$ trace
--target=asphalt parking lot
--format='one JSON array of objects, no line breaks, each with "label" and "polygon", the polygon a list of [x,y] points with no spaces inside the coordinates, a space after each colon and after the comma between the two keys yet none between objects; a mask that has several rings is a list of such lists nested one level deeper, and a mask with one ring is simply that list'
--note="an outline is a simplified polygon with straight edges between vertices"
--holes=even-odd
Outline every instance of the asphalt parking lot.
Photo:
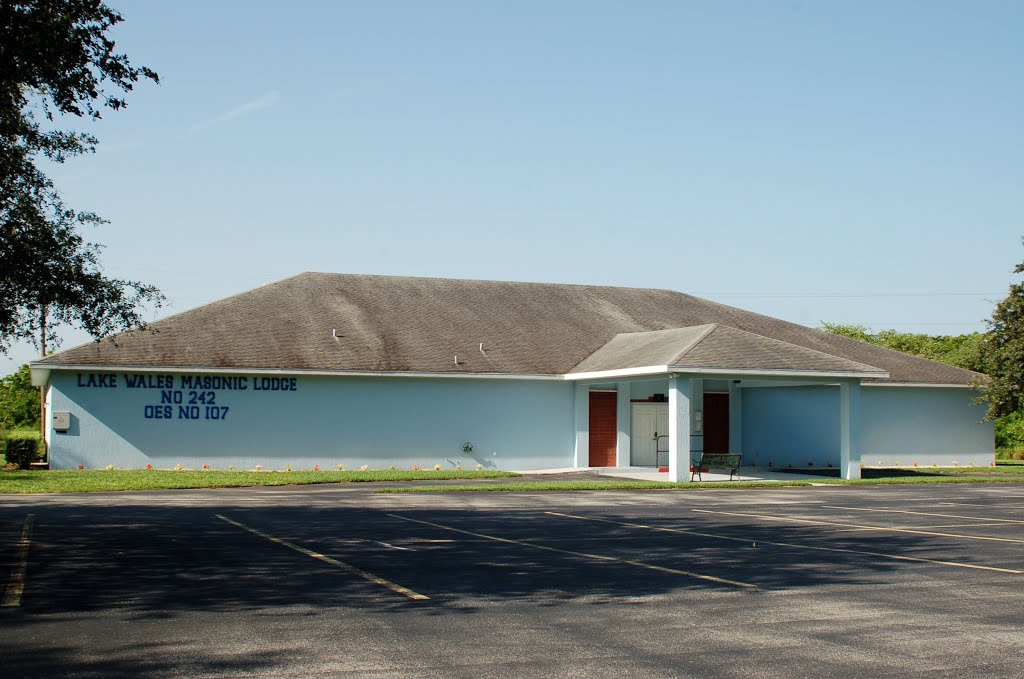
[{"label": "asphalt parking lot", "polygon": [[276,676],[463,677],[563,676],[784,677],[1020,677],[1024,650],[1024,488],[997,484],[783,488],[732,490],[557,493],[374,494],[369,483],[344,485],[57,496],[0,496],[0,664],[4,676]]}]

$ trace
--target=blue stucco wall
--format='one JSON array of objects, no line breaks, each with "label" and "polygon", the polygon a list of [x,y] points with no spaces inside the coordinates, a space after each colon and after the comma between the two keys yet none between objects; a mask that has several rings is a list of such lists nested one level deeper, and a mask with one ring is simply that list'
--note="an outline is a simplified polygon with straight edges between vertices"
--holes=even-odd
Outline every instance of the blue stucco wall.
[{"label": "blue stucco wall", "polygon": [[[954,388],[863,387],[861,402],[862,462],[865,466],[960,465],[988,465],[994,458],[993,423],[980,421],[985,413],[984,407],[973,403],[971,390]],[[762,467],[816,467],[839,466],[839,389],[833,386],[743,389],[743,421],[744,463]]]},{"label": "blue stucco wall", "polygon": [[[72,428],[66,433],[49,432],[51,468],[103,467],[139,468],[149,464],[162,469],[176,466],[251,469],[258,464],[265,469],[333,467],[342,462],[349,470],[366,464],[376,468],[442,465],[450,469],[456,462],[471,470],[478,463],[490,468],[514,470],[571,467],[574,433],[572,384],[562,382],[532,381],[326,377],[296,377],[295,391],[255,390],[254,376],[248,376],[246,390],[182,388],[181,375],[172,375],[181,403],[160,403],[165,390],[158,388],[128,388],[124,374],[117,374],[114,386],[89,386],[88,373],[53,373],[51,377],[51,411],[70,411]],[[194,393],[214,392],[214,406],[197,402],[199,419],[182,418]],[[207,419],[207,407],[229,408],[223,420]],[[465,441],[473,442],[473,453],[461,451]],[[170,419],[152,417],[170,413]]]}]

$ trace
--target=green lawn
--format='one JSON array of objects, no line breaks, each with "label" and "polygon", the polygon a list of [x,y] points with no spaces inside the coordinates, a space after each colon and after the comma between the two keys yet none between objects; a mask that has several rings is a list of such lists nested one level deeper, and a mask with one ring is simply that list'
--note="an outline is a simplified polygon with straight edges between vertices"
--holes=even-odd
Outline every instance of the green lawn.
[{"label": "green lawn", "polygon": [[838,470],[785,470],[789,473],[830,477],[811,480],[767,481],[736,481],[680,483],[622,480],[513,482],[483,484],[452,484],[441,486],[419,486],[403,488],[382,488],[375,491],[381,493],[411,492],[415,493],[559,491],[596,490],[641,490],[718,489],[738,489],[754,487],[788,487],[818,484],[860,485],[943,483],[1024,483],[1024,465],[1000,463],[995,467],[964,467],[901,469],[862,469],[862,479],[854,481],[840,481]]},{"label": "green lawn", "polygon": [[[233,487],[358,482],[432,481],[515,478],[520,474],[499,471],[433,470],[301,471],[256,471],[182,470],[24,470],[0,471],[0,494],[88,492]],[[799,478],[784,482],[746,481],[669,484],[662,482],[632,480],[516,481],[491,483],[431,485],[397,488],[381,488],[377,492],[557,491],[596,490],[660,490],[712,488],[731,489],[772,486],[806,486],[815,483],[858,484],[969,483],[1024,482],[1024,464],[1017,462],[1001,462],[995,467],[967,467],[888,469],[866,468],[862,470],[863,478],[857,481],[840,481],[837,470],[805,470],[809,474],[831,477],[804,480]]]},{"label": "green lawn", "polygon": [[400,470],[257,472],[248,471],[94,470],[15,470],[0,472],[0,494],[51,493],[118,491],[289,485],[328,483],[503,478],[519,477],[517,473],[498,471],[431,470],[423,471]]}]

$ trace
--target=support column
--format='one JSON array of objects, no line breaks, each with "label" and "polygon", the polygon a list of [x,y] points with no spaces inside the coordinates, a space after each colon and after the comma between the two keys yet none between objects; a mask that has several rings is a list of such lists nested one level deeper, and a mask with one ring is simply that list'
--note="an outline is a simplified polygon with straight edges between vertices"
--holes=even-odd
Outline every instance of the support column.
[{"label": "support column", "polygon": [[579,468],[589,466],[589,385],[577,383],[575,386],[574,399],[575,440],[573,466]]},{"label": "support column", "polygon": [[670,376],[668,394],[669,426],[669,480],[677,482],[689,480],[690,453],[691,413],[691,379],[674,376]]},{"label": "support column", "polygon": [[617,383],[617,408],[616,412],[617,430],[616,467],[629,467],[631,460],[631,423],[632,425],[630,398],[631,392],[631,385],[627,382]]},{"label": "support column", "polygon": [[729,389],[729,453],[742,453],[742,390],[739,383],[730,380]]},{"label": "support column", "polygon": [[860,393],[861,387],[859,382],[842,382],[840,386],[840,450],[841,454],[840,471],[842,479],[861,479],[861,434]]}]

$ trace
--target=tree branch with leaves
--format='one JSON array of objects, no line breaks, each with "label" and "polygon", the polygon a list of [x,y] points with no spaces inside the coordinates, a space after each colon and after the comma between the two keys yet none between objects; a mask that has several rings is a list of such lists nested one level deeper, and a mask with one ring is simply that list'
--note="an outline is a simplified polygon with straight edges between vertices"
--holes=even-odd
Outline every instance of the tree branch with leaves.
[{"label": "tree branch with leaves", "polygon": [[97,214],[68,209],[55,186],[38,165],[43,159],[61,163],[72,157],[93,152],[98,142],[92,135],[74,130],[53,129],[61,120],[76,119],[98,120],[105,109],[118,110],[126,105],[123,96],[141,80],[160,81],[157,73],[145,67],[133,66],[126,55],[118,53],[108,31],[123,20],[121,15],[98,0],[0,0],[0,352],[6,352],[14,341],[25,339],[54,343],[57,339],[54,329],[60,323],[76,324],[97,338],[143,325],[142,312],[146,304],[159,307],[165,299],[153,285],[104,276],[99,262],[100,245],[86,241],[80,229],[105,223]]}]

